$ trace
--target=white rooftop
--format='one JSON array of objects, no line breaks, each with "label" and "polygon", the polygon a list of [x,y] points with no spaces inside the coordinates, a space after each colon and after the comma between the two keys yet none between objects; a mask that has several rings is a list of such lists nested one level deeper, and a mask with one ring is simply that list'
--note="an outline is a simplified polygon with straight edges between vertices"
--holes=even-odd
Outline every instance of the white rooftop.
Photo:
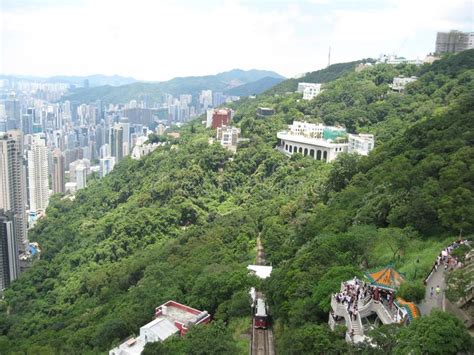
[{"label": "white rooftop", "polygon": [[249,265],[247,268],[248,270],[252,272],[258,277],[262,279],[265,279],[269,277],[272,271],[272,266],[253,265]]}]

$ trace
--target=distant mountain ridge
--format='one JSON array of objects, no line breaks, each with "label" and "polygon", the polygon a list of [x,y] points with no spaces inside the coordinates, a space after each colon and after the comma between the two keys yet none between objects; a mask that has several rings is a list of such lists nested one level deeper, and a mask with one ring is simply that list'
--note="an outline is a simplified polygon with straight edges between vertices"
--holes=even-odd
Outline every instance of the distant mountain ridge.
[{"label": "distant mountain ridge", "polygon": [[[266,78],[275,78],[281,80],[285,78],[278,73],[271,71],[254,69],[250,70],[233,69],[229,71],[223,72],[214,75],[181,77],[177,77],[167,81],[154,83],[138,82],[116,87],[110,86],[103,86],[87,88],[79,88],[63,98],[81,102],[91,102],[99,99],[107,103],[122,103],[127,102],[133,99],[143,99],[158,100],[162,94],[168,93],[176,96],[182,94],[191,94],[195,99],[201,90],[209,89],[216,92],[225,92],[231,89]],[[270,88],[267,85],[264,90]]]},{"label": "distant mountain ridge", "polygon": [[0,75],[0,79],[5,79],[24,80],[37,82],[50,83],[64,83],[68,84],[82,87],[85,83],[85,79],[89,81],[89,86],[93,87],[100,86],[108,85],[113,86],[118,86],[125,85],[137,82],[137,80],[131,77],[126,77],[118,75],[110,75],[94,74],[96,75],[78,76],[72,76],[60,75],[49,77],[45,77],[17,75]]},{"label": "distant mountain ridge", "polygon": [[284,78],[270,77],[265,77],[256,81],[244,84],[230,89],[225,92],[227,95],[240,96],[245,96],[256,95],[261,93],[284,81]]}]

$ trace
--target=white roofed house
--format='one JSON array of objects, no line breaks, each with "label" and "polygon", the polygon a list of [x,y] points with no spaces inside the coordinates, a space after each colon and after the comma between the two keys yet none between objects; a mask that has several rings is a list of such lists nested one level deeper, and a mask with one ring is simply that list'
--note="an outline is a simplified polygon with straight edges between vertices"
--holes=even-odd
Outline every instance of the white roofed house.
[{"label": "white roofed house", "polygon": [[207,324],[210,320],[210,316],[207,311],[201,311],[174,301],[169,301],[155,309],[155,319],[140,328],[139,337],[130,337],[115,348],[109,351],[109,355],[138,355],[142,353],[146,344],[150,342],[154,342],[163,341],[172,336],[179,336],[185,335],[189,328],[194,325],[201,324]]},{"label": "white roofed house", "polygon": [[391,89],[395,91],[400,92],[404,91],[407,84],[411,83],[417,80],[416,76],[407,77],[401,76],[394,78],[392,84],[389,85]]}]

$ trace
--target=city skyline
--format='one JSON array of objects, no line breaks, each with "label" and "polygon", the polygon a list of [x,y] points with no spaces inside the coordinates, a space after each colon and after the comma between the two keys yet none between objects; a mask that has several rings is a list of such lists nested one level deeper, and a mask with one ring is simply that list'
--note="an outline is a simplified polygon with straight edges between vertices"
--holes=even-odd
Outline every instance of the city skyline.
[{"label": "city skyline", "polygon": [[451,30],[472,31],[473,6],[470,1],[458,0],[450,2],[434,1],[427,4],[421,1],[360,1],[356,4],[348,1],[305,0],[299,1],[205,1],[198,4],[183,0],[175,2],[138,0],[134,2],[105,0],[97,2],[86,0],[63,1],[51,0],[27,0],[19,2],[8,0],[2,2],[0,16],[2,27],[2,55],[0,61],[0,73],[11,75],[33,75],[38,76],[102,74],[128,76],[147,81],[165,81],[177,76],[206,75],[237,68],[273,70],[289,78],[325,67],[328,61],[328,50],[331,45],[331,63],[342,62],[377,56],[382,53],[395,53],[406,57],[423,59],[426,54],[434,51],[436,32]]}]

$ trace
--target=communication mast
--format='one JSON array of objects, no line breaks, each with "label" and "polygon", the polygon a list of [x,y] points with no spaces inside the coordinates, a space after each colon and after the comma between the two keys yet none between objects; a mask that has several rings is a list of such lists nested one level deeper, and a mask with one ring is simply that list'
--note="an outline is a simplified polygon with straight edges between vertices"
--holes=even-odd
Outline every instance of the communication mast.
[{"label": "communication mast", "polygon": [[331,46],[329,46],[328,57],[328,68],[330,66],[330,62],[331,50]]}]

